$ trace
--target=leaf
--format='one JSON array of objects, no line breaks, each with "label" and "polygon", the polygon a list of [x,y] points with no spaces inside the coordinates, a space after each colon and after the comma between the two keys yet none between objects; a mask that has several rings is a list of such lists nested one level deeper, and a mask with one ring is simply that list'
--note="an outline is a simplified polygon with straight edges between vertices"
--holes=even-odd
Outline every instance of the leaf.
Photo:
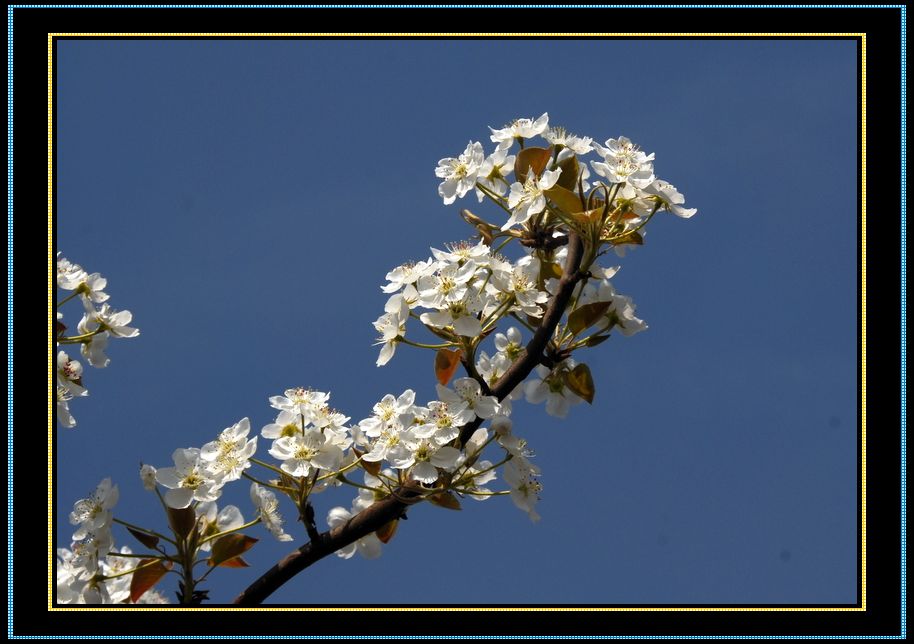
[{"label": "leaf", "polygon": [[[374,476],[378,476],[381,468],[381,462],[371,462],[360,459],[359,464],[362,469]],[[367,452],[360,451],[354,446],[350,449],[358,459]],[[342,474],[337,477],[342,479]]]},{"label": "leaf", "polygon": [[634,231],[621,237],[617,238],[612,241],[613,245],[622,245],[626,244],[637,245],[643,245],[643,237],[637,232]]},{"label": "leaf", "polygon": [[399,519],[394,519],[375,531],[376,535],[381,542],[385,544],[391,540],[396,532],[398,525]]},{"label": "leaf", "polygon": [[460,362],[462,355],[462,349],[439,349],[436,354],[435,361],[435,372],[437,380],[442,386],[446,386],[454,374]]},{"label": "leaf", "polygon": [[213,566],[219,566],[249,550],[254,544],[258,542],[258,539],[242,534],[235,533],[224,536],[218,539],[213,543],[211,556],[208,560],[208,565]]},{"label": "leaf", "polygon": [[589,367],[586,364],[582,363],[577,365],[574,369],[565,374],[566,385],[577,395],[592,405],[595,391],[594,385]]},{"label": "leaf", "polygon": [[233,568],[246,568],[251,566],[240,556],[237,556],[220,564],[219,563],[220,567]]},{"label": "leaf", "polygon": [[427,500],[434,505],[444,508],[458,511],[462,509],[459,499],[452,493],[447,491],[445,492],[428,497]]},{"label": "leaf", "polygon": [[606,340],[609,339],[610,335],[596,335],[590,338],[585,342],[585,346],[590,347],[594,347],[602,343]]},{"label": "leaf", "polygon": [[582,210],[583,206],[579,196],[570,190],[557,185],[549,189],[544,191],[544,194],[564,212],[568,214],[576,213]]},{"label": "leaf", "polygon": [[525,183],[529,170],[533,170],[534,176],[540,176],[543,172],[551,157],[552,148],[527,147],[517,153],[515,163],[514,170],[517,180],[521,183]]},{"label": "leaf", "polygon": [[167,512],[169,524],[171,528],[179,539],[183,539],[192,532],[196,523],[196,514],[194,509],[190,507],[181,509],[177,509],[168,507]]},{"label": "leaf", "polygon": [[148,548],[153,549],[158,545],[159,538],[128,527],[127,530],[142,544]]},{"label": "leaf", "polygon": [[580,166],[576,156],[571,156],[557,165],[562,171],[556,184],[573,192],[577,190],[578,179],[580,171]]},{"label": "leaf", "polygon": [[575,221],[584,226],[597,225],[601,223],[603,212],[603,207],[599,207],[587,211],[574,213],[571,215]]},{"label": "leaf", "polygon": [[139,567],[157,560],[151,559],[140,559],[137,565],[137,569],[132,576],[130,590],[130,599],[132,603],[136,603],[139,598],[159,581],[172,567],[172,563],[159,561],[155,564],[144,568]]},{"label": "leaf", "polygon": [[568,328],[576,335],[598,322],[610,307],[611,302],[605,301],[587,304],[579,307],[570,313],[568,317]]}]

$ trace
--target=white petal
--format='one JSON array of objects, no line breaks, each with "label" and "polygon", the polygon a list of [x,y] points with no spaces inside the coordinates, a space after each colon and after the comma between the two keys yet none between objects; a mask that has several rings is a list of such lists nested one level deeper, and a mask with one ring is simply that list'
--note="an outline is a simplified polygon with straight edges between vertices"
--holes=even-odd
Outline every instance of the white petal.
[{"label": "white petal", "polygon": [[187,508],[193,499],[194,495],[194,491],[187,488],[180,488],[176,489],[170,489],[165,495],[165,501],[168,506],[172,508],[179,509]]}]

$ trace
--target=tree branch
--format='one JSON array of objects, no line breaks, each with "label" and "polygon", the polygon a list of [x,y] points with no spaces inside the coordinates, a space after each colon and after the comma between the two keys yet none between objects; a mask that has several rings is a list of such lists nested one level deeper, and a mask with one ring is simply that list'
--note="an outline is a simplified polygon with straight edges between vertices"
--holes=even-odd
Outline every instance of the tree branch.
[{"label": "tree branch", "polygon": [[367,535],[379,529],[391,521],[403,517],[407,508],[421,499],[421,492],[415,488],[401,487],[396,491],[396,495],[380,500],[360,512],[345,523],[331,530],[320,534],[318,539],[310,541],[282,559],[253,583],[233,600],[233,604],[241,606],[258,605],[281,586],[310,565]]},{"label": "tree branch", "polygon": [[[344,524],[321,534],[282,559],[234,599],[233,604],[241,606],[258,605],[290,579],[317,561],[379,529],[391,521],[403,517],[409,506],[422,500],[421,488],[402,486],[395,490],[393,495],[377,502],[357,514]],[[579,270],[584,248],[577,234],[569,233],[567,258],[555,297],[551,300],[536,331],[524,350],[491,389],[492,394],[502,401],[522,382],[542,360],[544,350],[563,314],[578,281],[583,277]],[[478,418],[463,427],[459,441],[464,444],[483,421]]]}]

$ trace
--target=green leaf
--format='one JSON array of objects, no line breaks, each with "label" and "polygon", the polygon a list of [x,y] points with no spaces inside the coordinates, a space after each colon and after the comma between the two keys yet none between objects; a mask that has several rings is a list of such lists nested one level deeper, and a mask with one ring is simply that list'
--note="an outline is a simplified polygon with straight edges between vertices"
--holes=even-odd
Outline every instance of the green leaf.
[{"label": "green leaf", "polygon": [[604,302],[596,302],[578,307],[568,315],[568,328],[576,335],[598,322],[610,307],[611,302],[606,301]]},{"label": "green leaf", "polygon": [[159,581],[172,567],[172,563],[160,561],[156,564],[140,569],[140,567],[156,560],[155,559],[140,559],[137,565],[137,569],[132,576],[130,590],[130,599],[132,603],[136,603],[139,598]]},{"label": "green leaf", "polygon": [[527,147],[520,151],[516,156],[514,171],[517,179],[520,183],[524,183],[530,170],[532,170],[535,176],[540,176],[545,169],[551,157],[552,148]]},{"label": "green leaf", "polygon": [[564,212],[570,214],[579,212],[583,209],[583,205],[578,195],[572,191],[558,185],[556,185],[551,188],[544,191],[544,194]]},{"label": "green leaf", "polygon": [[148,548],[153,549],[157,546],[159,539],[158,537],[141,532],[128,527],[127,530],[142,544]]},{"label": "green leaf", "polygon": [[182,539],[189,535],[194,528],[196,521],[196,514],[194,509],[190,507],[181,509],[172,508],[168,507],[167,510],[169,525],[179,539]]},{"label": "green leaf", "polygon": [[258,542],[258,539],[245,535],[236,533],[223,536],[214,542],[212,548],[212,553],[207,563],[212,567],[222,565],[226,562],[242,554],[251,548],[254,544]]},{"label": "green leaf", "polygon": [[434,505],[444,508],[458,511],[462,509],[459,499],[452,493],[446,490],[445,492],[428,497],[427,500]]},{"label": "green leaf", "polygon": [[566,385],[577,395],[592,405],[595,392],[594,385],[589,367],[586,364],[582,363],[577,365],[574,369],[565,374]]}]

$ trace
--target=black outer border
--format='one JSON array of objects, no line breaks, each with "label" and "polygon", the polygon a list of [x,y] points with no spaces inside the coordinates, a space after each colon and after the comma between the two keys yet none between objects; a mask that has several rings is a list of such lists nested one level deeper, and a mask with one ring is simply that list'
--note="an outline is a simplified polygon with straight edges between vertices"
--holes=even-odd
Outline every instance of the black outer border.
[{"label": "black outer border", "polygon": [[[867,436],[868,539],[867,611],[761,611],[453,612],[448,620],[439,612],[270,612],[257,618],[243,611],[172,611],[166,620],[159,612],[119,609],[113,618],[93,611],[52,611],[40,618],[35,608],[46,605],[47,587],[41,562],[47,561],[44,538],[27,538],[32,526],[43,523],[43,502],[35,503],[34,488],[21,473],[40,459],[19,458],[13,521],[17,528],[11,635],[299,635],[337,634],[620,635],[901,635],[900,520],[900,366],[895,356],[900,354],[900,230],[896,218],[900,191],[901,9],[822,8],[818,9],[495,9],[487,10],[437,9],[408,10],[424,31],[472,32],[503,27],[516,32],[579,28],[604,31],[803,33],[867,33],[867,150],[869,249]],[[46,274],[33,265],[45,247],[43,216],[46,206],[46,112],[47,34],[65,32],[369,32],[398,10],[314,9],[208,9],[18,8],[13,10],[15,185],[15,253],[14,293],[35,292]],[[16,455],[43,454],[44,439],[32,420],[39,403],[27,399],[42,390],[23,381],[15,388],[14,451]],[[23,357],[48,341],[26,326],[26,306],[14,307],[15,356]],[[37,509],[39,521],[29,516]]]}]

